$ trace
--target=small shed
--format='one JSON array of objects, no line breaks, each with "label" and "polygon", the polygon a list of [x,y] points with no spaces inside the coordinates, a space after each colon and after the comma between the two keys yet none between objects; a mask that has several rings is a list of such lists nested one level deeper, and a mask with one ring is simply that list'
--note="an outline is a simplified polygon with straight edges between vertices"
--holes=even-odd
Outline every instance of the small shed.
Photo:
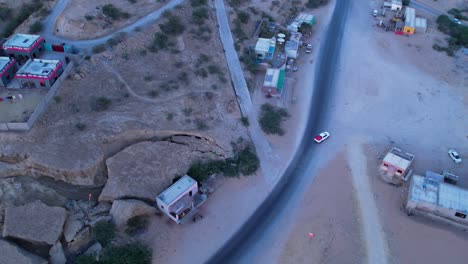
[{"label": "small shed", "polygon": [[159,195],[156,198],[157,207],[172,220],[179,224],[183,223],[189,220],[191,216],[195,215],[199,206],[207,200],[207,195],[198,193],[198,185],[196,181],[187,175],[185,175]]},{"label": "small shed", "polygon": [[407,175],[410,170],[410,167],[414,159],[413,155],[409,153],[405,153],[400,149],[393,147],[385,156],[382,161],[380,168],[382,178],[388,182],[396,185],[401,184],[402,180],[405,180],[405,176]]},{"label": "small shed", "polygon": [[416,20],[415,14],[415,10],[414,8],[406,7],[405,10],[405,24],[403,29],[403,33],[409,35],[410,35],[414,34],[415,30]]},{"label": "small shed", "polygon": [[271,39],[263,38],[259,38],[256,44],[255,48],[255,52],[258,60],[271,60],[274,54],[275,50],[275,40]]},{"label": "small shed", "polygon": [[287,28],[289,31],[293,32],[297,32],[300,27],[303,23],[309,24],[312,27],[315,22],[315,16],[310,14],[302,13],[300,13],[293,22],[288,25]]},{"label": "small shed", "polygon": [[415,20],[415,30],[416,32],[420,32],[425,33],[427,29],[427,20],[425,18],[421,18],[417,17]]},{"label": "small shed", "polygon": [[402,10],[403,7],[402,0],[393,0],[391,1],[391,5],[390,9],[393,11],[394,11]]},{"label": "small shed", "polygon": [[264,82],[262,88],[262,90],[266,95],[271,96],[279,96],[282,94],[285,76],[285,70],[283,69],[268,68],[266,72]]},{"label": "small shed", "polygon": [[0,87],[7,87],[7,86],[14,77],[16,69],[16,61],[14,58],[4,57],[0,57]]},{"label": "small shed", "polygon": [[406,207],[408,214],[410,214],[414,211],[420,211],[448,219],[466,225],[468,224],[468,190],[460,188],[454,185],[435,180],[434,179],[417,175],[413,175],[409,189]]}]

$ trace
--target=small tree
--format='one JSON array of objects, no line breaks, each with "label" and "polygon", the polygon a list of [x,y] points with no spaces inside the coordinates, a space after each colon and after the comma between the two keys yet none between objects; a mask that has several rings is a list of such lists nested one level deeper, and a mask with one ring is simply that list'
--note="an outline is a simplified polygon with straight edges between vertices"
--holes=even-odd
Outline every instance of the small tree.
[{"label": "small tree", "polygon": [[93,238],[100,243],[105,247],[106,246],[114,239],[115,235],[115,226],[113,222],[101,221],[102,222],[98,222],[94,228],[93,233]]},{"label": "small tree", "polygon": [[285,109],[272,106],[271,104],[266,103],[261,106],[260,118],[259,122],[263,131],[267,134],[274,134],[283,135],[284,131],[281,126],[282,123],[289,115]]},{"label": "small tree", "polygon": [[169,35],[174,35],[176,36],[181,34],[185,31],[185,27],[181,21],[179,17],[171,15],[170,15],[165,23],[164,23],[160,25],[161,31]]},{"label": "small tree", "polygon": [[105,97],[101,97],[97,98],[91,102],[91,106],[92,110],[97,111],[104,111],[108,109],[111,106],[112,102],[111,100]]},{"label": "small tree", "polygon": [[31,25],[29,29],[29,33],[35,34],[36,33],[41,32],[43,28],[43,26],[42,22],[38,21],[35,22]]},{"label": "small tree", "polygon": [[249,22],[250,18],[250,17],[249,13],[243,11],[239,11],[239,13],[237,15],[238,18],[241,23],[245,24]]}]

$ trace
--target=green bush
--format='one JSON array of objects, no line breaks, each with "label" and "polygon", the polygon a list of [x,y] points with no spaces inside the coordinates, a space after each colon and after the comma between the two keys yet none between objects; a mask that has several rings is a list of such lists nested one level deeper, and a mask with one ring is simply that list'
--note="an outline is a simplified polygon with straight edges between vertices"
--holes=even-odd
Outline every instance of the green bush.
[{"label": "green bush", "polygon": [[260,118],[259,122],[262,129],[266,134],[274,134],[283,135],[284,131],[281,126],[282,123],[289,115],[285,109],[276,107],[270,104],[266,103],[261,106]]},{"label": "green bush", "polygon": [[78,256],[75,262],[77,264],[98,264],[102,262],[97,261],[95,256],[91,255],[80,255],[82,256]]},{"label": "green bush", "polygon": [[402,3],[404,6],[408,6],[410,4],[410,0],[403,0]]},{"label": "green bush", "polygon": [[170,44],[169,37],[165,34],[160,32],[156,32],[153,41],[149,48],[150,51],[152,52],[156,52],[159,50],[163,50],[168,48]]},{"label": "green bush", "polygon": [[181,34],[185,31],[185,27],[182,22],[180,18],[176,16],[170,15],[169,16],[166,22],[162,24],[160,24],[161,31],[169,35],[174,35],[176,36]]},{"label": "green bush", "polygon": [[246,12],[242,11],[239,11],[237,15],[238,18],[240,22],[244,24],[248,23],[250,19],[250,15]]},{"label": "green bush", "polygon": [[203,6],[207,4],[207,0],[191,0],[191,6],[194,7]]},{"label": "green bush", "polygon": [[114,20],[120,20],[118,19],[124,18],[125,19],[130,17],[130,14],[122,11],[113,5],[111,4],[107,4],[103,6],[102,9],[103,14],[113,19]]},{"label": "green bush", "polygon": [[6,21],[12,18],[13,16],[13,10],[11,8],[7,7],[0,6],[0,20],[2,21]]},{"label": "green bush", "polygon": [[41,32],[43,28],[43,23],[39,21],[35,21],[34,23],[30,25],[29,29],[29,33],[34,34]]},{"label": "green bush", "polygon": [[101,97],[94,99],[91,103],[91,109],[94,111],[104,111],[108,109],[111,106],[112,102],[111,100],[105,97]]},{"label": "green bush", "polygon": [[205,7],[200,7],[192,11],[192,18],[195,23],[199,25],[200,25],[204,24],[205,20],[209,19],[209,10]]},{"label": "green bush", "polygon": [[100,44],[95,46],[94,46],[92,50],[94,54],[97,54],[102,52],[106,50],[107,46],[104,44]]},{"label": "green bush", "polygon": [[209,129],[209,127],[206,123],[205,120],[197,118],[195,121],[196,126],[198,130],[205,130]]},{"label": "green bush", "polygon": [[468,47],[468,27],[463,25],[459,25],[454,22],[446,15],[442,15],[438,17],[436,21],[438,25],[438,29],[442,32],[452,37],[449,44],[452,46],[463,46]]},{"label": "green bush", "polygon": [[244,125],[246,127],[248,127],[250,124],[248,118],[249,117],[243,116],[240,120],[243,126]]},{"label": "green bush", "polygon": [[308,8],[312,9],[320,7],[326,5],[328,2],[328,0],[308,0],[306,4],[304,5]]},{"label": "green bush", "polygon": [[75,125],[76,128],[80,131],[84,131],[86,128],[86,124],[85,124],[81,122],[77,122]]},{"label": "green bush", "polygon": [[93,230],[93,239],[99,242],[104,247],[105,247],[110,244],[110,242],[114,239],[115,235],[115,226],[112,222],[102,221],[97,223]]},{"label": "green bush", "polygon": [[128,220],[126,224],[127,226],[125,230],[126,233],[130,235],[131,235],[135,234],[144,229],[146,229],[149,223],[149,219],[148,216],[134,216]]},{"label": "green bush", "polygon": [[152,256],[151,250],[146,246],[142,244],[136,243],[126,245],[122,246],[111,246],[105,249],[102,258],[98,263],[113,264],[150,264]]}]

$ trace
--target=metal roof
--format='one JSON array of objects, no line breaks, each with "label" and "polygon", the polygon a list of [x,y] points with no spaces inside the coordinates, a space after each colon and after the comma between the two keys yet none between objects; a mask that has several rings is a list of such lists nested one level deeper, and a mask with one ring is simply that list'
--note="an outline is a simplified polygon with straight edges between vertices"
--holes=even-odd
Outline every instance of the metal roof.
[{"label": "metal roof", "polygon": [[286,41],[285,48],[286,51],[289,50],[297,51],[298,49],[298,43],[293,41]]},{"label": "metal roof", "polygon": [[415,20],[415,27],[417,28],[421,28],[426,29],[427,27],[427,20],[425,18],[421,18],[417,17]]},{"label": "metal roof", "polygon": [[257,51],[261,51],[268,52],[270,48],[272,39],[263,38],[259,38],[256,44],[255,49]]},{"label": "metal roof", "polygon": [[18,70],[17,75],[27,75],[41,77],[46,77],[50,75],[59,65],[62,62],[59,60],[49,60],[37,59],[31,60],[30,58],[25,64],[25,65]]},{"label": "metal roof", "polygon": [[6,41],[3,45],[5,47],[11,47],[28,48],[36,42],[40,37],[41,36],[37,35],[19,34],[19,33],[14,35]]},{"label": "metal roof", "polygon": [[414,28],[415,26],[415,22],[416,18],[415,15],[416,13],[414,8],[406,7],[405,10],[405,26],[411,27]]},{"label": "metal roof", "polygon": [[187,175],[182,176],[180,179],[159,195],[158,196],[157,198],[164,202],[164,203],[168,205],[172,203],[177,198],[190,188],[198,183],[193,179]]},{"label": "metal roof", "polygon": [[417,175],[412,175],[412,183],[409,192],[409,200],[416,202],[424,202],[434,204],[434,205],[464,213],[468,213],[468,190],[457,187],[457,186],[441,182],[434,181],[425,177]]}]

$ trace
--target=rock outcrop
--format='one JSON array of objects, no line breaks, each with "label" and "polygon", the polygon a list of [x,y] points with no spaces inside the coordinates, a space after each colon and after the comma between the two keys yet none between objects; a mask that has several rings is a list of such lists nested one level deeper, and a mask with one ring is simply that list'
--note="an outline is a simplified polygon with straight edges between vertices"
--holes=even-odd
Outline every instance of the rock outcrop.
[{"label": "rock outcrop", "polygon": [[59,239],[62,233],[67,214],[66,209],[59,207],[52,207],[46,205],[40,201],[35,201],[35,202],[27,204],[23,206],[8,206],[5,211],[5,220],[3,230],[3,236],[21,239],[32,243],[46,245],[54,245]]},{"label": "rock outcrop", "polygon": [[137,200],[115,200],[110,211],[113,218],[113,220],[117,227],[125,226],[128,220],[135,216],[152,215],[156,214],[157,210],[155,207],[150,206],[144,202]]},{"label": "rock outcrop", "polygon": [[87,249],[83,254],[84,255],[90,255],[95,256],[95,259],[98,260],[99,260],[102,249],[102,245],[98,242],[97,242]]},{"label": "rock outcrop", "polygon": [[219,148],[213,142],[193,137],[173,137],[167,141],[149,142],[147,141],[134,144],[106,160],[106,164],[108,169],[108,180],[99,198],[99,201],[112,201],[118,199],[136,198],[149,201],[154,201],[154,198],[172,184],[173,179],[178,176],[184,175],[188,170],[193,162],[202,159],[219,159],[222,153],[219,153]]},{"label": "rock outcrop", "polygon": [[73,240],[73,239],[79,231],[83,229],[84,225],[84,222],[80,219],[76,219],[71,216],[70,218],[69,216],[65,224],[64,231],[64,237],[66,242],[69,242]]},{"label": "rock outcrop", "polygon": [[50,263],[53,264],[66,264],[67,260],[65,256],[63,248],[61,243],[59,242],[58,242],[52,246],[49,252],[50,259]]},{"label": "rock outcrop", "polygon": [[18,264],[48,264],[47,260],[45,260],[20,248],[14,244],[4,240],[0,239],[0,264],[13,264],[11,263]]},{"label": "rock outcrop", "polygon": [[91,231],[89,227],[86,227],[80,231],[73,239],[70,243],[67,244],[67,248],[69,252],[74,253],[72,254],[77,253],[81,250],[87,245],[91,242]]}]

